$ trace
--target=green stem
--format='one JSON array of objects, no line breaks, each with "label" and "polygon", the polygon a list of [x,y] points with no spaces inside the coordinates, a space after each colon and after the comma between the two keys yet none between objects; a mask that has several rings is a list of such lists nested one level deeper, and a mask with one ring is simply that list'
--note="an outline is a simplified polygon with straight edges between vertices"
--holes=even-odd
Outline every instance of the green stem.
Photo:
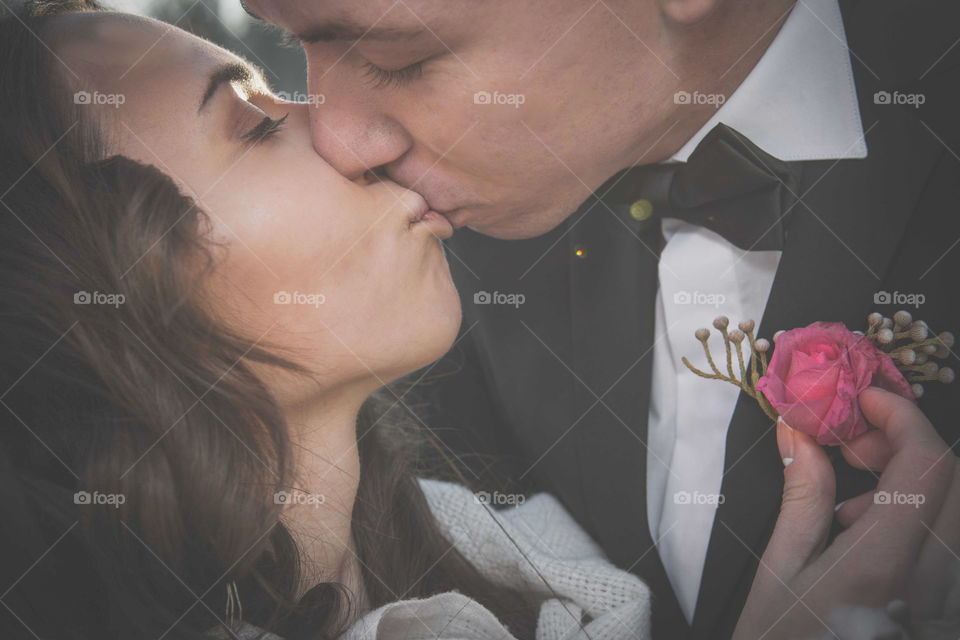
[{"label": "green stem", "polygon": [[717,376],[721,375],[719,370],[714,361],[710,352],[706,339],[701,342],[708,362],[711,368]]},{"label": "green stem", "polygon": [[719,329],[724,340],[726,355],[726,363],[730,378],[735,380],[736,376],[733,370],[731,344],[726,328]]},{"label": "green stem", "polygon": [[735,347],[739,366],[740,374],[740,378],[742,381],[744,386],[748,386],[746,374],[746,369],[743,355],[741,347],[741,343],[735,343]]}]

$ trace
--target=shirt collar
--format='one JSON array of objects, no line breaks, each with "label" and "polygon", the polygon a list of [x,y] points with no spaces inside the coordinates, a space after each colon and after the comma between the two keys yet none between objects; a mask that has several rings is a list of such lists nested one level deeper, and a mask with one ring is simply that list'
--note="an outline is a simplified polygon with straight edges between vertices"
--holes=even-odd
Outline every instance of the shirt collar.
[{"label": "shirt collar", "polygon": [[786,161],[864,158],[867,154],[851,64],[838,0],[797,0],[782,28],[754,68],[714,115],[668,162],[686,161],[702,138],[719,123],[724,123],[740,132],[769,154]]}]

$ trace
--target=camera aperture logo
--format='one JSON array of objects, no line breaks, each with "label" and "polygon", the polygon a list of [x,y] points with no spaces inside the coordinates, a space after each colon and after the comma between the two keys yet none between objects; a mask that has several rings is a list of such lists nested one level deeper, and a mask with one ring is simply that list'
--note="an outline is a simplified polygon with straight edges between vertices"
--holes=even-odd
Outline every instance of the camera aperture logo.
[{"label": "camera aperture logo", "polygon": [[326,300],[324,295],[320,293],[308,293],[296,291],[292,292],[284,291],[278,291],[274,293],[273,300],[274,304],[283,305],[303,305],[312,306],[316,308],[325,303]]},{"label": "camera aperture logo", "polygon": [[116,308],[125,303],[125,295],[118,293],[105,293],[97,291],[92,292],[84,291],[78,291],[74,293],[73,300],[74,304],[81,305],[101,305],[112,306]]},{"label": "camera aperture logo", "polygon": [[116,494],[102,493],[98,491],[89,492],[85,491],[79,491],[74,494],[74,504],[79,505],[108,505],[118,509],[120,505],[124,504],[126,499],[124,494]]},{"label": "camera aperture logo", "polygon": [[718,110],[726,101],[726,96],[718,93],[712,94],[707,94],[697,91],[689,92],[680,90],[674,94],[674,103],[678,105],[709,105]]},{"label": "camera aperture logo", "polygon": [[315,107],[325,104],[325,95],[318,93],[304,93],[300,91],[288,92],[280,91],[275,94],[277,102],[293,102],[299,104],[303,104]]},{"label": "camera aperture logo", "polygon": [[325,503],[325,495],[321,494],[314,494],[297,491],[285,491],[281,490],[274,493],[274,503],[280,505],[303,505],[312,506],[316,508]]},{"label": "camera aperture logo", "polygon": [[692,492],[684,490],[675,492],[673,499],[675,504],[680,505],[718,505],[723,504],[725,500],[725,495],[718,493],[703,493],[697,490]]},{"label": "camera aperture logo", "polygon": [[517,109],[525,102],[525,95],[517,93],[513,94],[496,91],[491,92],[487,91],[479,91],[475,93],[473,98],[474,104],[481,105],[505,105],[512,106]]},{"label": "camera aperture logo", "polygon": [[925,503],[925,495],[919,494],[902,493],[898,491],[889,492],[882,490],[874,493],[874,503],[878,505],[912,505],[916,508]]},{"label": "camera aperture logo", "polygon": [[91,92],[83,91],[79,91],[74,94],[74,103],[78,105],[103,105],[112,106],[117,109],[124,104],[126,99],[124,94],[107,94],[97,91]]},{"label": "camera aperture logo", "polygon": [[674,292],[673,299],[674,304],[682,305],[712,306],[717,309],[726,302],[726,296],[718,293],[710,293],[695,291],[691,292],[684,290]]},{"label": "camera aperture logo", "polygon": [[907,293],[896,291],[892,292],[884,291],[877,291],[874,295],[874,304],[882,305],[895,304],[901,306],[913,306],[918,309],[925,301],[925,295],[921,293]]},{"label": "camera aperture logo", "polygon": [[477,504],[485,504],[495,506],[520,506],[525,502],[526,496],[522,494],[518,494],[502,493],[498,491],[491,492],[479,491],[474,494],[474,499]]},{"label": "camera aperture logo", "polygon": [[926,102],[926,98],[925,94],[919,93],[914,93],[910,94],[897,91],[890,92],[886,91],[879,91],[874,93],[874,103],[878,105],[900,105],[911,106],[917,109]]},{"label": "camera aperture logo", "polygon": [[525,295],[521,293],[505,293],[497,291],[492,292],[484,291],[479,291],[474,294],[474,304],[481,305],[508,305],[516,308],[525,303]]}]

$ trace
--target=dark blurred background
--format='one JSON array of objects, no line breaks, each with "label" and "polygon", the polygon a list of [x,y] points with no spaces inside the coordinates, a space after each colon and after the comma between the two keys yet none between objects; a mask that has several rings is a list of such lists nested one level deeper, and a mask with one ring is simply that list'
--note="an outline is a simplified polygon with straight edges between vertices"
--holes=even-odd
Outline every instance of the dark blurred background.
[{"label": "dark blurred background", "polygon": [[[150,16],[177,26],[207,39],[232,51],[261,68],[274,91],[292,94],[299,92],[306,94],[306,63],[302,50],[282,47],[279,32],[249,18],[240,5],[240,0],[101,0],[101,4],[114,10]],[[9,7],[19,3],[9,0],[2,0],[3,4]]]}]

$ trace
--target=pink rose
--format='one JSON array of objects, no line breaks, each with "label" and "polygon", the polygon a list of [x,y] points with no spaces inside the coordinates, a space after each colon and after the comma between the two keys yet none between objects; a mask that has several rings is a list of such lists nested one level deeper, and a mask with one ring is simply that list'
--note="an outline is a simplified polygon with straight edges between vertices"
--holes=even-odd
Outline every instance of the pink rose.
[{"label": "pink rose", "polygon": [[821,445],[838,445],[865,432],[869,427],[859,407],[858,394],[872,384],[915,401],[911,387],[889,356],[880,350],[867,338],[849,331],[841,322],[815,322],[806,327],[786,331],[778,337],[766,374],[759,379],[756,386],[789,426],[813,437]]}]

